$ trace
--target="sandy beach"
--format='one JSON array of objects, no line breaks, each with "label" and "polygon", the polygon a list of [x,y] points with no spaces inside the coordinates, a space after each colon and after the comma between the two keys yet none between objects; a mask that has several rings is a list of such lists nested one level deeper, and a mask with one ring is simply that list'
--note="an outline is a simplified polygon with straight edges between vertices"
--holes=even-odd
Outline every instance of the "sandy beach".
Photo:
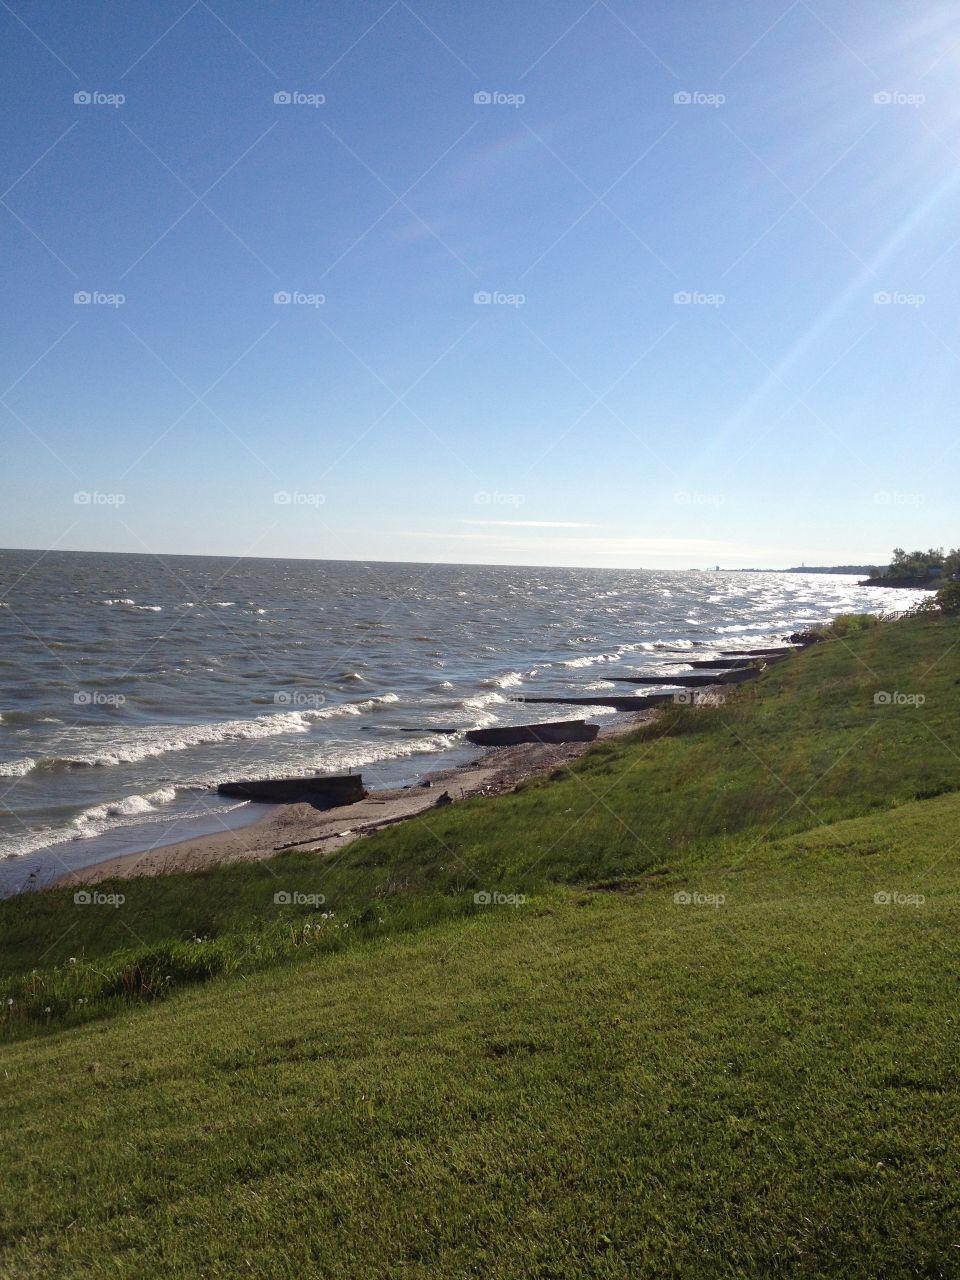
[{"label": "sandy beach", "polygon": [[[549,772],[579,757],[590,748],[588,743],[561,744],[531,744],[483,749],[478,759],[425,775],[420,783],[402,789],[371,791],[363,801],[321,812],[308,804],[278,804],[255,823],[113,858],[65,873],[46,887],[51,888],[72,884],[95,884],[106,880],[194,871],[220,864],[265,859],[292,848],[325,854],[392,823],[423,818],[438,805],[476,795],[501,795],[513,789],[524,779]],[[602,725],[597,741],[627,734],[657,716],[656,709],[617,717],[613,723]]]}]

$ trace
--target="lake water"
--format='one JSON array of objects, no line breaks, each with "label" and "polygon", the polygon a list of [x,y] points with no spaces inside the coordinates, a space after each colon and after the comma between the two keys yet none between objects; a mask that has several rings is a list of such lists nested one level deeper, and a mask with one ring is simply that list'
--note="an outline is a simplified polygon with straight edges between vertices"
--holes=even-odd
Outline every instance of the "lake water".
[{"label": "lake water", "polygon": [[[765,643],[839,612],[907,608],[921,593],[858,587],[849,576],[724,572],[521,568],[286,560],[6,551],[0,555],[0,888],[5,894],[108,856],[248,820],[256,807],[219,799],[211,789],[225,779],[361,769],[369,787],[412,783],[425,771],[473,754],[462,733],[472,727],[583,714],[563,707],[528,708],[510,699],[519,694],[582,694],[615,688],[605,676],[682,669],[683,651],[709,657],[719,649]],[[590,718],[613,714],[599,707]]]}]

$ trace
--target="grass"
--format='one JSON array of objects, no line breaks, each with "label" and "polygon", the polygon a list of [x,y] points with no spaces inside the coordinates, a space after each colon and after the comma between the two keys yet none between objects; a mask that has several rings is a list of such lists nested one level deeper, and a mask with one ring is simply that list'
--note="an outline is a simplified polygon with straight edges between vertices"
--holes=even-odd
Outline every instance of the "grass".
[{"label": "grass", "polygon": [[[956,910],[960,896],[960,734],[956,722],[960,624],[930,617],[871,627],[780,664],[715,711],[673,708],[654,729],[592,751],[568,775],[497,800],[474,799],[352,845],[329,861],[302,854],[195,875],[124,883],[122,907],[75,907],[68,891],[27,896],[0,906],[0,962],[18,1006],[29,1004],[22,983],[72,984],[57,1015],[8,1017],[1,1124],[10,1150],[0,1180],[0,1275],[417,1277],[892,1276],[959,1275]],[[130,974],[152,954],[178,975],[155,990],[97,989],[93,975]],[[274,906],[276,887],[326,896],[316,909]],[[528,895],[522,907],[475,905],[477,889]],[[877,692],[926,699],[876,703]]]}]

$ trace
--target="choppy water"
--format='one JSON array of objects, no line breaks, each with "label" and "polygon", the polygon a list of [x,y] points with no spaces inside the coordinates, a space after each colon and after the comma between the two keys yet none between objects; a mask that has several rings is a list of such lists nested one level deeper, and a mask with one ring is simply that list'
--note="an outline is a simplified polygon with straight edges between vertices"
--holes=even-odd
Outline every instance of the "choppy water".
[{"label": "choppy water", "polygon": [[[716,647],[750,646],[842,611],[906,608],[919,594],[858,587],[854,578],[819,575],[519,568],[119,555],[14,551],[0,554],[0,893],[21,887],[33,871],[40,880],[109,855],[246,820],[252,807],[219,800],[209,790],[225,778],[361,768],[370,786],[395,786],[466,753],[463,729],[530,719],[532,710],[509,700],[517,693],[571,694],[613,688],[603,676],[677,667],[687,649],[707,657]],[[570,710],[543,706],[535,719],[566,718]]]}]

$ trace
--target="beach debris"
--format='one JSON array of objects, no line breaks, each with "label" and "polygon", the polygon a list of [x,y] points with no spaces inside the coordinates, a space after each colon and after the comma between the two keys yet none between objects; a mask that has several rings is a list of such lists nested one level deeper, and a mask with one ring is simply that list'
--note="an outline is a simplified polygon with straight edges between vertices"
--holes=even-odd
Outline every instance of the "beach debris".
[{"label": "beach debris", "polygon": [[442,807],[447,806],[453,803],[452,799],[446,790],[437,797],[434,807]]},{"label": "beach debris", "polygon": [[673,695],[669,693],[652,693],[642,696],[618,696],[596,695],[576,697],[555,696],[541,697],[525,695],[526,704],[554,704],[588,706],[605,706],[621,711],[638,711],[647,710],[661,704],[673,701]]},{"label": "beach debris", "polygon": [[363,786],[362,774],[351,774],[342,775],[323,775],[255,780],[245,780],[221,783],[217,789],[219,794],[242,799],[270,803],[309,803],[316,808],[325,809],[351,804],[363,799],[368,794]]},{"label": "beach debris", "polygon": [[665,676],[606,676],[611,682],[650,686],[674,686],[686,688],[707,686],[717,684],[736,684],[755,678],[759,673],[759,667],[751,665],[712,673],[681,674]]},{"label": "beach debris", "polygon": [[514,745],[530,743],[592,742],[599,732],[599,725],[587,723],[583,720],[569,720],[510,726],[498,726],[467,731],[466,736],[469,741],[477,745],[494,746]]}]

